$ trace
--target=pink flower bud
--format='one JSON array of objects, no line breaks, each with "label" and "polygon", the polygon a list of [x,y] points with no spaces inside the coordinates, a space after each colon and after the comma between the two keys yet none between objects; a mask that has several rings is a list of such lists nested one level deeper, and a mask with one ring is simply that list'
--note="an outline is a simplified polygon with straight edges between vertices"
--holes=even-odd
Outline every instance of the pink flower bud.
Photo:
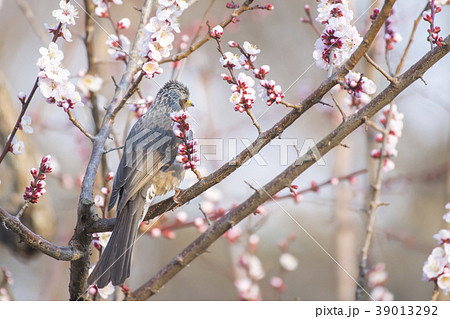
[{"label": "pink flower bud", "polygon": [[153,227],[150,231],[150,236],[156,238],[160,237],[162,233],[160,228],[156,227]]},{"label": "pink flower bud", "polygon": [[236,47],[239,45],[234,41],[229,41],[228,44],[230,47]]},{"label": "pink flower bud", "polygon": [[162,235],[168,239],[174,239],[176,236],[175,232],[171,230],[164,230],[162,233]]},{"label": "pink flower bud", "polygon": [[25,103],[26,97],[26,93],[25,93],[21,91],[20,93],[19,91],[18,98],[21,103]]},{"label": "pink flower bud", "polygon": [[111,181],[114,177],[114,172],[109,172],[106,177],[106,182],[107,182]]},{"label": "pink flower bud", "polygon": [[30,172],[33,177],[36,178],[38,173],[37,169],[35,168],[31,168]]},{"label": "pink flower bud", "polygon": [[129,19],[127,18],[122,18],[121,20],[117,22],[117,26],[119,30],[121,29],[125,29],[129,28],[131,23]]},{"label": "pink flower bud", "polygon": [[46,155],[48,156],[43,157],[41,161],[41,163],[45,163],[50,161],[51,160],[51,156],[50,155]]},{"label": "pink flower bud", "polygon": [[210,35],[211,37],[216,39],[220,39],[223,33],[223,28],[219,25],[216,26],[211,30]]},{"label": "pink flower bud", "polygon": [[266,5],[265,9],[270,11],[274,10],[274,6],[271,4],[267,4],[269,5]]},{"label": "pink flower bud", "polygon": [[330,184],[334,186],[335,186],[339,183],[339,179],[337,177],[333,177],[332,179],[331,177]]}]

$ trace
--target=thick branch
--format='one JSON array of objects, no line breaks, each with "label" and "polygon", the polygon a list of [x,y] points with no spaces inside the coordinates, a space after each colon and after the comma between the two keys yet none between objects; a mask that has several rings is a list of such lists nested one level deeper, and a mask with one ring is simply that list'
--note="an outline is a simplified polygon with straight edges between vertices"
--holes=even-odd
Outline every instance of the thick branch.
[{"label": "thick branch", "polygon": [[[233,209],[210,227],[193,242],[174,258],[151,279],[134,292],[130,293],[127,299],[134,300],[145,300],[153,295],[181,270],[206,250],[226,231],[256,210],[256,208],[288,185],[308,168],[316,162],[319,158],[310,150],[271,181],[238,206]],[[450,36],[448,36],[443,47],[433,49],[407,71],[399,77],[397,85],[390,85],[358,112],[349,117],[347,121],[342,123],[332,132],[316,145],[317,152],[322,156],[341,143],[343,139],[365,122],[365,118],[370,118],[396,97],[401,92],[419,78],[438,61],[450,51]]]},{"label": "thick branch", "polygon": [[23,241],[32,247],[44,253],[45,254],[58,260],[68,261],[80,259],[83,253],[71,247],[66,247],[58,246],[42,238],[36,234],[31,231],[31,230],[21,223],[19,219],[9,213],[0,207],[0,221],[4,226],[12,231],[18,235],[21,239]]},{"label": "thick branch", "polygon": [[[295,109],[294,109],[284,117],[270,129],[260,134],[256,140],[233,159],[189,188],[181,192],[177,196],[177,203],[171,197],[150,207],[147,213],[146,220],[151,219],[177,207],[181,206],[199,195],[209,188],[220,182],[236,170],[256,154],[272,140],[277,137],[287,128],[309,109],[316,104],[320,102],[323,97],[328,91],[342,80],[349,70],[352,70],[367,50],[390,13],[395,0],[387,0],[384,6],[366,34],[361,44],[345,64],[336,71],[332,76],[328,78]],[[86,231],[93,232],[112,231],[116,219],[95,221]]]}]

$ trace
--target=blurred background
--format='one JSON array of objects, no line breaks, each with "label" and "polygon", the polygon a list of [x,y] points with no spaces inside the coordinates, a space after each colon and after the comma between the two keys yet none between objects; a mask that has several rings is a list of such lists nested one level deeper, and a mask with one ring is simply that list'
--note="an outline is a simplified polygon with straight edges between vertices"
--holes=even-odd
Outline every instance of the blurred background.
[{"label": "blurred background", "polygon": [[[355,180],[324,186],[317,192],[306,193],[298,204],[291,198],[266,203],[263,214],[251,216],[240,224],[242,234],[234,244],[229,237],[220,239],[164,287],[152,300],[239,300],[235,282],[239,274],[239,260],[251,233],[259,236],[257,255],[263,268],[263,275],[257,282],[263,300],[353,300],[358,261],[367,222],[365,210],[370,179],[376,163],[368,154],[375,145],[373,132],[360,128],[343,141],[349,148],[337,148],[324,157],[325,165],[314,165],[295,181],[300,190],[310,187],[313,181],[319,183],[368,168],[369,173],[357,175]],[[378,208],[372,248],[368,264],[385,263],[388,276],[386,286],[397,300],[429,300],[434,284],[421,281],[423,263],[436,244],[433,234],[448,226],[442,219],[445,204],[450,201],[450,55],[446,57],[424,75],[424,82],[417,81],[396,99],[399,111],[405,114],[403,134],[399,142],[395,170],[384,175],[381,201],[390,205]],[[47,192],[39,203],[31,207],[24,221],[40,235],[59,245],[66,246],[75,226],[80,184],[91,150],[91,142],[74,127],[62,109],[50,104],[37,92],[27,113],[32,117],[33,135],[17,134],[25,143],[25,153],[17,157],[9,153],[0,167],[0,205],[14,215],[23,204],[22,194],[31,179],[29,169],[38,165],[41,157],[50,153],[58,166],[47,180]],[[239,22],[226,28],[223,37],[224,49],[228,50],[227,41],[249,42],[261,49],[255,65],[270,64],[269,77],[282,87],[287,102],[298,103],[326,77],[326,71],[316,68],[312,55],[317,36],[310,26],[301,22],[304,4],[310,4],[312,15],[316,16],[316,1],[273,1],[274,11],[256,10],[242,14]],[[202,156],[200,170],[203,175],[210,174],[257,137],[257,132],[246,115],[235,111],[229,100],[230,87],[219,75],[225,71],[220,64],[215,42],[211,41],[187,58],[180,80],[189,87],[195,107],[191,112],[194,122],[195,137],[200,139]],[[29,93],[38,72],[36,64],[41,46],[47,47],[50,40],[43,23],[53,23],[52,10],[56,9],[59,1],[25,1],[33,14],[28,19],[16,1],[1,1],[0,25],[4,31],[0,35],[0,137],[3,144],[14,124],[21,107],[16,95],[21,91]],[[69,263],[57,261],[43,254],[34,252],[2,228],[0,235],[0,266],[8,268],[14,281],[10,288],[16,300],[68,300]],[[283,154],[278,146],[272,143],[262,150],[258,161],[253,159],[207,193],[181,208],[189,221],[202,216],[199,203],[204,211],[227,210],[249,197],[253,192],[245,182],[257,187],[264,185],[296,159],[297,150],[292,146]],[[175,238],[143,236],[137,241],[131,278],[125,283],[132,289],[139,287],[200,234],[194,226],[175,230]],[[338,110],[317,104],[283,133],[282,138],[292,140],[300,151],[305,140],[319,141],[340,123]],[[124,65],[109,58],[105,44],[107,32],[113,32],[108,20],[96,18],[95,59],[99,74],[104,80],[99,99],[100,113],[112,97],[114,88],[112,76],[119,81]],[[414,22],[427,2],[423,0],[397,1],[392,26],[404,37],[389,54],[390,63],[396,67],[407,43]],[[85,14],[78,8],[80,18],[72,29],[73,43],[59,42],[65,56],[62,63],[77,83],[79,71],[88,69],[83,41]],[[181,32],[174,42],[179,44],[182,35],[193,37],[211,0],[199,0],[180,16]],[[268,106],[259,99],[251,110],[264,130],[269,129],[290,110],[281,105]],[[115,22],[126,16],[131,19],[131,28],[123,32],[132,40],[139,18],[139,9],[143,1],[135,0],[111,8]],[[428,24],[421,20],[405,65],[404,70],[425,54],[430,46],[426,41]],[[372,1],[358,1],[354,8],[354,22],[362,36],[367,29],[371,11],[380,4],[371,7]],[[164,73],[153,80],[144,80],[141,86],[144,95],[155,96],[160,85],[170,79],[173,65],[163,64]],[[212,27],[231,14],[223,0],[214,2],[207,19]],[[362,60],[355,69],[375,81],[379,93],[387,84],[386,80]],[[134,114],[125,108],[116,122],[114,132],[118,141],[123,141],[127,118],[135,122]],[[75,116],[91,133],[94,129],[89,106],[74,109]],[[436,17],[443,38],[450,32],[450,5]],[[386,69],[383,39],[379,39],[369,54]],[[280,267],[279,257],[287,251],[299,262],[292,272]],[[208,138],[223,144],[223,157],[216,160],[206,160],[204,155],[216,153]],[[287,289],[281,294],[269,284],[273,276],[282,277]],[[119,160],[117,151],[107,155],[108,171],[115,171]],[[195,183],[195,175],[189,171],[181,189]],[[167,223],[174,219],[179,210],[166,213]],[[108,147],[115,147],[114,141],[108,141]],[[103,185],[98,183],[95,196]],[[260,5],[269,1],[254,1]]]}]

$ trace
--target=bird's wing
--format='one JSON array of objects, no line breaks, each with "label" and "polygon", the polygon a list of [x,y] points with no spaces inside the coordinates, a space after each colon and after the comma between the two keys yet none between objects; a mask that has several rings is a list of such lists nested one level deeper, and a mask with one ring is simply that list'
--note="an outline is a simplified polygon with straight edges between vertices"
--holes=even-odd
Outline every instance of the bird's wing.
[{"label": "bird's wing", "polygon": [[[166,113],[159,116],[155,116],[134,126],[126,141],[123,155],[121,160],[114,180],[112,193],[108,209],[112,209],[116,201],[118,201],[117,212],[120,212],[125,204],[131,198],[141,189],[150,182],[153,176],[160,170],[164,170],[174,162],[177,154],[177,148],[180,141],[174,135],[172,129],[172,122]],[[141,124],[145,122],[145,127]]]}]

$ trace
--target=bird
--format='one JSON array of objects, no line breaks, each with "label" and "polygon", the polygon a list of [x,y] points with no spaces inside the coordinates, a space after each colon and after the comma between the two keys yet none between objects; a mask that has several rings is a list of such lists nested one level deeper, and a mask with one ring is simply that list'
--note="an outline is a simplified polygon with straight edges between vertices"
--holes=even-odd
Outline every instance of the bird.
[{"label": "bird", "polygon": [[112,210],[117,202],[116,213],[116,222],[110,238],[99,260],[87,280],[88,285],[96,284],[98,288],[103,288],[111,282],[114,286],[123,284],[130,275],[132,253],[139,226],[143,219],[155,196],[163,195],[172,190],[177,189],[184,177],[185,170],[182,164],[176,161],[178,146],[182,141],[173,134],[173,122],[169,114],[182,110],[186,111],[188,107],[193,105],[189,98],[189,89],[179,81],[169,81],[160,89],[148,111],[134,124],[127,137],[124,147],[124,151],[114,178],[108,210]]}]

